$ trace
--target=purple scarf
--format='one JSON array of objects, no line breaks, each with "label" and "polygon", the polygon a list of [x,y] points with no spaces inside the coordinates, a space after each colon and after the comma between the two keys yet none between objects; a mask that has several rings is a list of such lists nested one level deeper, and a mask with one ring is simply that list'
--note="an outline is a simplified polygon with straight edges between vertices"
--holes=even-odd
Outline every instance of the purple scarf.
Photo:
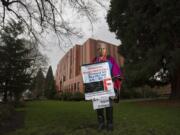
[{"label": "purple scarf", "polygon": [[[111,73],[112,73],[112,77],[117,76],[123,76],[122,72],[119,66],[115,60],[112,56],[110,56],[106,59],[110,62],[111,62],[112,66]],[[115,80],[114,83],[114,88],[118,90],[120,90],[121,85],[121,81],[119,80]],[[99,60],[99,57],[95,57],[92,62],[94,63],[101,62],[103,62]]]}]

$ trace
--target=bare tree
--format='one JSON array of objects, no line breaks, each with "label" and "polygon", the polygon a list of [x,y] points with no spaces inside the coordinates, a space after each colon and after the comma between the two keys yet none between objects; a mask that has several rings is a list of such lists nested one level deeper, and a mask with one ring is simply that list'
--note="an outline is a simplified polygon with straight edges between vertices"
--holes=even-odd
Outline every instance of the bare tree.
[{"label": "bare tree", "polygon": [[64,7],[68,7],[72,10],[69,12],[75,12],[80,15],[83,16],[87,17],[92,26],[92,32],[93,30],[93,25],[92,25],[95,15],[95,7],[100,6],[104,8],[106,8],[106,3],[110,1],[108,0],[56,0],[1,0],[0,11],[0,22],[2,28],[6,22],[10,19],[21,20],[26,26],[27,32],[34,38],[38,41],[39,41],[38,35],[39,35],[45,32],[52,31],[56,34],[57,37],[59,42],[63,42],[65,39],[70,41],[70,37],[75,35],[80,37],[81,36],[81,32],[79,31],[74,27],[65,19],[66,13],[64,13]]}]

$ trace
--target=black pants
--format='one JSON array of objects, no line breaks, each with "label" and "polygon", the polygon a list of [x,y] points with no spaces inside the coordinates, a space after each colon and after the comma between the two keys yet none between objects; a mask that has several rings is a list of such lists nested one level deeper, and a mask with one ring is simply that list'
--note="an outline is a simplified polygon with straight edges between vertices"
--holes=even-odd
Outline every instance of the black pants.
[{"label": "black pants", "polygon": [[[110,99],[110,107],[105,108],[101,109],[97,109],[97,117],[99,124],[104,124],[105,123],[104,110],[106,111],[106,116],[107,124],[113,124],[113,109],[112,102],[113,102],[111,98]],[[117,98],[113,101],[117,103],[119,102],[119,93],[117,92],[120,92],[116,89],[115,88],[116,97]]]},{"label": "black pants", "polygon": [[98,123],[100,124],[104,124],[105,123],[104,110],[106,111],[106,116],[107,124],[113,124],[113,107],[112,106],[105,108],[101,109],[97,109],[97,113]]}]

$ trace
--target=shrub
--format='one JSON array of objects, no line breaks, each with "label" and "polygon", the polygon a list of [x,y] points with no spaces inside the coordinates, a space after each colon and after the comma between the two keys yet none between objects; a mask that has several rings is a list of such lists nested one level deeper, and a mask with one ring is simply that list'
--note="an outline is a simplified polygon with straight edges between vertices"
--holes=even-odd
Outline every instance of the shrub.
[{"label": "shrub", "polygon": [[15,111],[14,106],[9,104],[0,104],[0,127],[4,122],[5,121],[9,119],[13,116],[13,114]]},{"label": "shrub", "polygon": [[15,101],[11,103],[15,108],[21,108],[26,106],[25,101],[21,100],[23,101]]},{"label": "shrub", "polygon": [[71,101],[72,97],[72,93],[68,92],[63,92],[61,95],[61,100],[67,101]]},{"label": "shrub", "polygon": [[84,99],[84,94],[79,92],[75,92],[74,94],[73,92],[72,99],[74,101],[83,101]]},{"label": "shrub", "polygon": [[55,99],[66,101],[83,101],[84,99],[84,94],[79,92],[72,93],[68,92],[64,92],[60,94],[57,94],[55,97]]},{"label": "shrub", "polygon": [[137,88],[125,89],[126,90],[122,89],[121,91],[121,95],[120,93],[121,98],[125,99],[140,98],[154,98],[159,96],[156,91],[153,91],[150,87],[146,86]]}]

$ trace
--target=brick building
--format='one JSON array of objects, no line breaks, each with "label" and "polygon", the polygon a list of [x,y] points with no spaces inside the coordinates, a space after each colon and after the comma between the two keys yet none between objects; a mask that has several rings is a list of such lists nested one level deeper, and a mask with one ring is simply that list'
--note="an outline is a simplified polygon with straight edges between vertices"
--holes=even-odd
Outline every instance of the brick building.
[{"label": "brick building", "polygon": [[55,80],[56,78],[56,83],[57,91],[60,92],[65,92],[63,91],[72,92],[79,92],[77,91],[83,92],[83,85],[81,73],[81,65],[91,63],[91,62],[96,55],[97,50],[101,45],[102,44],[106,46],[107,46],[108,49],[110,54],[115,58],[118,64],[120,64],[120,58],[117,51],[118,51],[118,47],[115,45],[99,40],[92,39],[88,39],[83,45],[76,45],[67,52],[64,56],[59,62],[57,66],[56,75]]}]

